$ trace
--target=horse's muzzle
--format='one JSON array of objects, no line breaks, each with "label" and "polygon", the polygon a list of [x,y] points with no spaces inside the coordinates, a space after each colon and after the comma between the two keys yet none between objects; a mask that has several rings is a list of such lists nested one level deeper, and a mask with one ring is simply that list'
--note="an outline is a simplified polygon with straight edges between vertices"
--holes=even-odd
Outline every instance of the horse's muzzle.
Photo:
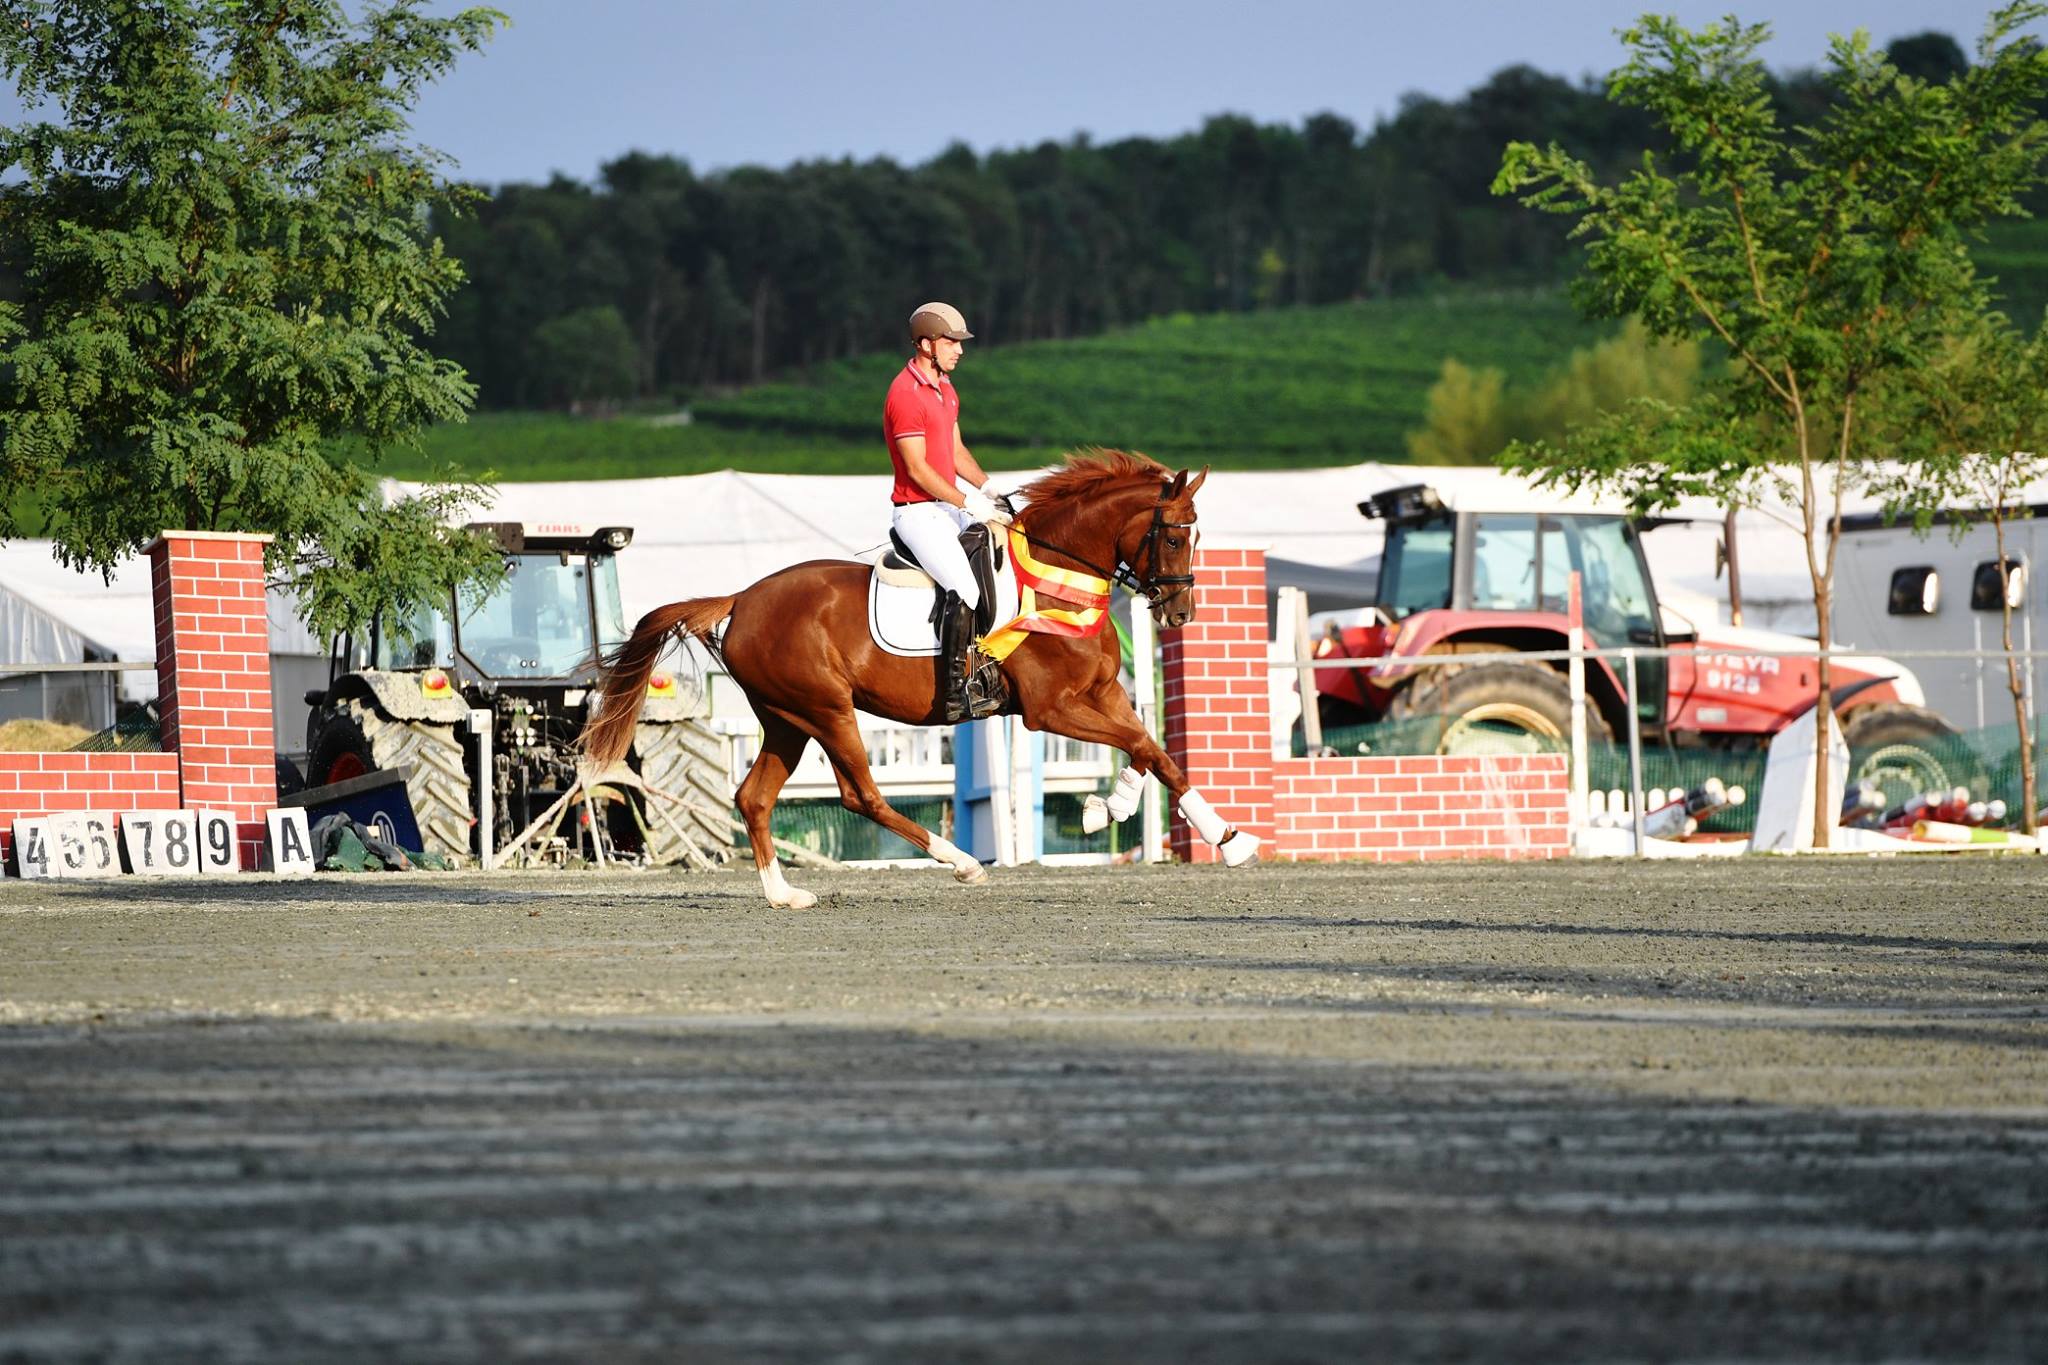
[{"label": "horse's muzzle", "polygon": [[1154,622],[1162,628],[1176,629],[1184,626],[1194,618],[1197,608],[1196,593],[1191,589],[1183,589],[1163,599],[1153,607]]}]

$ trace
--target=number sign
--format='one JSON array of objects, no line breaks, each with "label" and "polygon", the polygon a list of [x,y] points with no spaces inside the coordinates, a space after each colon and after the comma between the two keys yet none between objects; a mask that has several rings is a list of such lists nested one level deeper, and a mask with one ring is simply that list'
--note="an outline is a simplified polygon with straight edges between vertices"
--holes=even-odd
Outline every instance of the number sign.
[{"label": "number sign", "polygon": [[201,810],[195,813],[197,818],[199,865],[202,874],[232,873],[240,870],[236,820],[231,812]]},{"label": "number sign", "polygon": [[200,844],[197,813],[183,810],[166,812],[141,812],[122,815],[121,831],[129,869],[140,876],[197,876],[200,871]]},{"label": "number sign", "polygon": [[65,878],[100,878],[119,874],[120,867],[112,816],[99,813],[74,813],[51,817],[51,841],[56,860],[62,868],[58,875]]},{"label": "number sign", "polygon": [[50,817],[15,818],[12,829],[14,849],[20,876],[26,879],[46,879],[61,875],[51,855]]}]

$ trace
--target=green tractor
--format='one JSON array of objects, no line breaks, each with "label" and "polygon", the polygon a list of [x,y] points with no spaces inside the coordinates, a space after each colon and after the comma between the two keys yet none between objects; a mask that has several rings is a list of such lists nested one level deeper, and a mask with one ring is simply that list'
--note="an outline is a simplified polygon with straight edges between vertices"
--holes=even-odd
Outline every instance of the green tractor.
[{"label": "green tractor", "polygon": [[725,744],[709,725],[707,699],[692,681],[659,671],[651,680],[624,773],[579,775],[576,744],[595,696],[599,657],[627,637],[615,556],[632,542],[631,528],[519,523],[475,523],[469,528],[493,536],[505,556],[505,577],[482,602],[458,601],[405,618],[378,617],[365,640],[342,636],[333,643],[327,688],[308,693],[307,782],[317,787],[380,771],[401,770],[424,848],[458,863],[596,860],[657,865],[683,861],[700,866],[729,859],[735,846]]}]

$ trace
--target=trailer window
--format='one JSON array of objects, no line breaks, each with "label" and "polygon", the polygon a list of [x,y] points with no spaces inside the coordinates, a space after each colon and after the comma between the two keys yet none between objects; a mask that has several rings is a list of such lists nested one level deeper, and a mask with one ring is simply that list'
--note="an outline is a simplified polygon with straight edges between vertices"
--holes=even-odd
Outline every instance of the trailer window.
[{"label": "trailer window", "polygon": [[1421,611],[1446,609],[1451,603],[1453,530],[1448,519],[1434,522],[1397,525],[1389,529],[1379,583],[1379,607],[1396,620]]}]

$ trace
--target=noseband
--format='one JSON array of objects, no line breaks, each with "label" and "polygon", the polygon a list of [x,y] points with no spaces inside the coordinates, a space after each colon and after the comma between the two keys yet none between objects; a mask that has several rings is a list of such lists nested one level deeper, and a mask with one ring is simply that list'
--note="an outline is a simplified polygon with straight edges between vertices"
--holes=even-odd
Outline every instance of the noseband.
[{"label": "noseband", "polygon": [[1114,570],[1107,570],[1070,550],[1041,538],[1035,542],[1044,548],[1064,555],[1111,582],[1125,587],[1135,595],[1142,595],[1155,609],[1177,591],[1191,588],[1195,582],[1195,574],[1160,574],[1153,571],[1160,559],[1160,538],[1167,529],[1193,529],[1195,522],[1180,523],[1165,521],[1167,487],[1163,482],[1142,550],[1149,572],[1142,577],[1120,559]]}]

